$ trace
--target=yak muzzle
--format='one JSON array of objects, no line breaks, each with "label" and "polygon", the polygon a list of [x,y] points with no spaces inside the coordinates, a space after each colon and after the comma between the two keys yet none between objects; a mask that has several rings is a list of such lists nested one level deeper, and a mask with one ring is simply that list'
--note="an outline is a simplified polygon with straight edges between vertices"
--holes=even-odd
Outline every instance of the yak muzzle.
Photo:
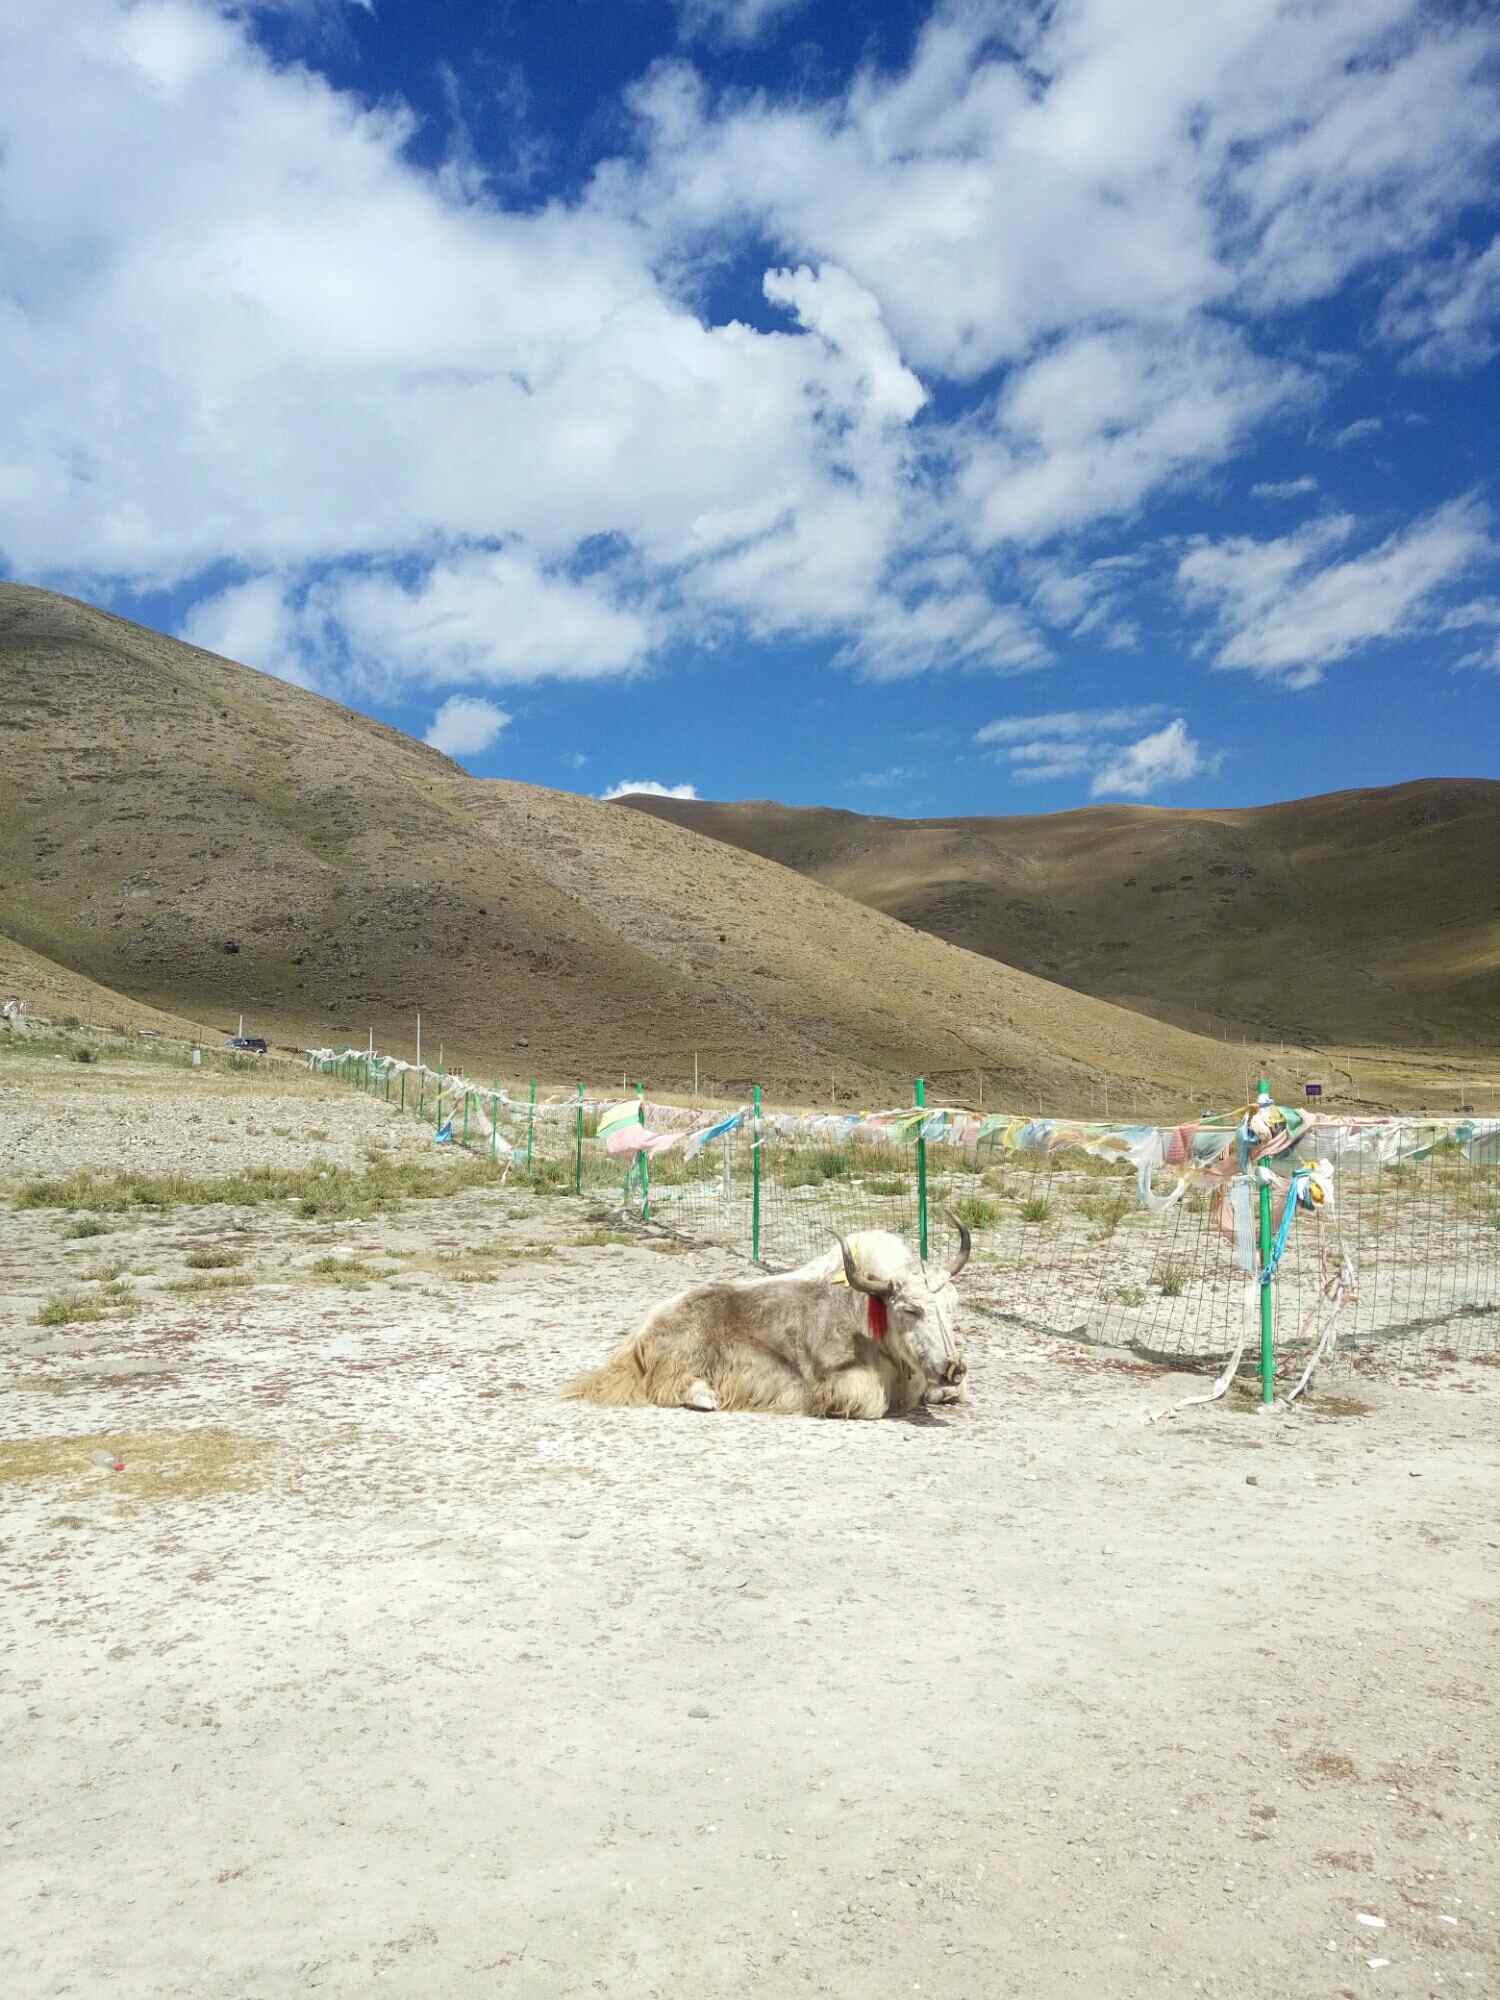
[{"label": "yak muzzle", "polygon": [[966,1379],[967,1371],[967,1363],[962,1357],[955,1357],[948,1365],[944,1373],[944,1382],[955,1387],[960,1384]]}]

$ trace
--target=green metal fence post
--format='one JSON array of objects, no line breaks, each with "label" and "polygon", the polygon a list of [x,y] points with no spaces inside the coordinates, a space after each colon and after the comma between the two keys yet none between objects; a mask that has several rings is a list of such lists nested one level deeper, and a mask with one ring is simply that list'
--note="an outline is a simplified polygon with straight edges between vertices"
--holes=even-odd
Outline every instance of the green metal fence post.
[{"label": "green metal fence post", "polygon": [[490,1099],[490,1121],[491,1125],[490,1156],[492,1163],[497,1157],[498,1124],[497,1117],[497,1095],[492,1091]]},{"label": "green metal fence post", "polygon": [[532,1172],[535,1110],[537,1094],[537,1079],[531,1078],[530,1085],[526,1155],[526,1171],[528,1175]]},{"label": "green metal fence post", "polygon": [[584,1085],[580,1081],[577,1086],[577,1105],[575,1125],[575,1193],[581,1195],[582,1179],[584,1108]]},{"label": "green metal fence post", "polygon": [[470,1094],[466,1088],[463,1098],[463,1111],[461,1145],[467,1149],[469,1134],[469,1116]]},{"label": "green metal fence post", "polygon": [[[650,1176],[649,1157],[643,1150],[638,1156],[642,1193],[642,1221],[650,1223]],[[638,1081],[638,1117],[640,1125],[644,1127],[646,1122],[644,1104],[644,1084]]]},{"label": "green metal fence post", "polygon": [[[919,1255],[925,1261],[928,1254],[928,1218],[926,1142],[919,1123],[916,1143],[919,1238]],[[925,1109],[925,1079],[919,1077],[915,1082],[915,1106],[920,1111]]]},{"label": "green metal fence post", "polygon": [[400,1074],[400,1091],[399,1108],[404,1114],[405,1104],[406,1076],[406,1071],[402,1070]]},{"label": "green metal fence post", "polygon": [[761,1117],[762,1095],[761,1086],[755,1085],[753,1093],[752,1149],[752,1262],[759,1263],[761,1254],[761,1192],[762,1172]]},{"label": "green metal fence post", "polygon": [[[1259,1171],[1259,1189],[1260,1309],[1262,1405],[1271,1405],[1275,1399],[1274,1300],[1273,1294],[1274,1280],[1267,1277],[1272,1251],[1272,1199],[1270,1170],[1262,1164]],[[1258,1103],[1263,1107],[1271,1103],[1269,1081],[1263,1077],[1259,1080]]]},{"label": "green metal fence post", "polygon": [[425,1070],[419,1072],[419,1101],[417,1109],[419,1119],[423,1114],[425,1103]]}]

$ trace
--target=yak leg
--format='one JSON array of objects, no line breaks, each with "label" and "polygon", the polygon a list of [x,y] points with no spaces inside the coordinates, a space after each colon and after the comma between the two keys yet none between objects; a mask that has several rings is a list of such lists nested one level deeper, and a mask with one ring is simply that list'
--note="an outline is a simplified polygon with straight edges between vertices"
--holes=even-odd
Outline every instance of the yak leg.
[{"label": "yak leg", "polygon": [[856,1362],[840,1367],[820,1387],[821,1414],[830,1417],[857,1419],[878,1419],[884,1417],[891,1406],[890,1386],[876,1368]]},{"label": "yak leg", "polygon": [[654,1328],[641,1344],[646,1399],[663,1407],[681,1407],[704,1411],[759,1411],[799,1415],[806,1410],[806,1392],[800,1376],[784,1359],[754,1340],[701,1334],[692,1328]]}]

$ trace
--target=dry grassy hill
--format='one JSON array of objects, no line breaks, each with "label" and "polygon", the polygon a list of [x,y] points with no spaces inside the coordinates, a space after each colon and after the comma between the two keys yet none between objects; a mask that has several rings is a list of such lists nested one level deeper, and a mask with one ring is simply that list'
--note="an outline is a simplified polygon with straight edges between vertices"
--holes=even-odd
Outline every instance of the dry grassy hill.
[{"label": "dry grassy hill", "polygon": [[0,585],[0,722],[8,783],[0,813],[0,929],[22,949],[142,1005],[227,1028],[243,1009],[248,1028],[288,1043],[376,1039],[411,1053],[413,1013],[422,1006],[425,1036],[476,1070],[603,1083],[622,1071],[675,1090],[691,1077],[695,1051],[705,1079],[734,1093],[756,1079],[782,1099],[853,1102],[899,1097],[911,1075],[925,1071],[938,1095],[972,1097],[982,1076],[988,1100],[1085,1110],[1095,1077],[1109,1078],[1116,1103],[1164,1110],[1239,1093],[1242,1064],[1218,1046],[933,939],[785,869],[701,835],[575,796],[475,779],[411,738],[311,694],[50,592]]},{"label": "dry grassy hill", "polygon": [[1029,817],[905,821],[758,802],[727,804],[632,797],[624,805],[781,863],[846,896],[948,941],[1090,994],[1193,1029],[1289,1040],[1423,1047],[1495,1044],[1500,1004],[1500,782],[1454,779],[1347,792],[1255,809],[1209,811],[1113,806]]}]

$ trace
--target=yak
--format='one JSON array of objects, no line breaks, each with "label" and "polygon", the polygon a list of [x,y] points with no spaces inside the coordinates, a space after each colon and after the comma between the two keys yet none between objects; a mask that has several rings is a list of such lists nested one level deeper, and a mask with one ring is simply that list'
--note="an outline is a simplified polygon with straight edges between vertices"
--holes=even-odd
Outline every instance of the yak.
[{"label": "yak", "polygon": [[955,1219],[960,1245],[950,1269],[933,1273],[893,1234],[865,1231],[788,1274],[695,1286],[660,1303],[602,1366],[574,1380],[562,1392],[566,1398],[594,1403],[872,1419],[959,1397],[966,1372],[955,1329],[955,1282],[970,1257],[971,1234]]}]

